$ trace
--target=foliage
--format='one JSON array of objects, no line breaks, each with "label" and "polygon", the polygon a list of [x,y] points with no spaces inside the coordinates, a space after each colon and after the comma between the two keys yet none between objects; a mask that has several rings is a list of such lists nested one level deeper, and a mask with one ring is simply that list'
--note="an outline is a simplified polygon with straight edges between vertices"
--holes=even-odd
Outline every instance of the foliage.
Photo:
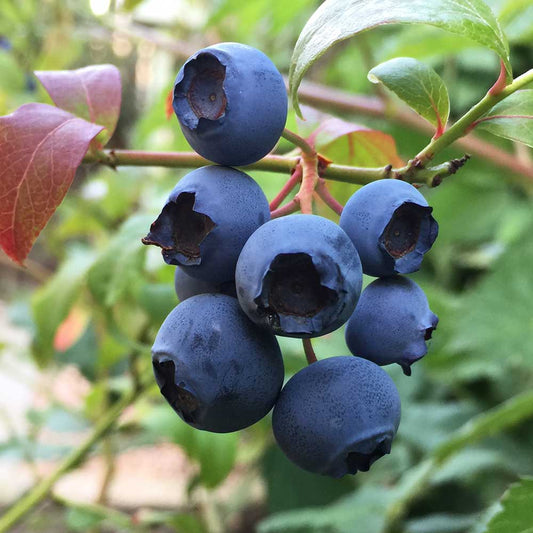
[{"label": "foliage", "polygon": [[[24,286],[9,287],[10,312],[32,333],[32,353],[18,353],[21,360],[31,359],[48,373],[74,366],[80,370],[89,389],[81,405],[30,411],[24,435],[13,432],[0,447],[0,459],[72,458],[63,471],[74,468],[93,445],[102,438],[97,455],[119,454],[130,448],[170,443],[184,451],[194,472],[188,479],[188,495],[181,508],[127,514],[105,505],[106,497],[95,505],[56,499],[67,511],[61,529],[82,530],[92,527],[153,531],[162,525],[172,531],[234,531],[240,519],[258,505],[257,530],[263,532],[352,532],[355,523],[366,533],[528,531],[533,469],[530,461],[533,369],[531,302],[533,297],[532,168],[533,119],[531,79],[533,19],[530,2],[513,0],[409,2],[386,0],[380,2],[327,0],[318,8],[314,1],[184,1],[170,14],[146,1],[113,2],[115,15],[94,16],[87,2],[5,0],[0,9],[0,192],[0,243],[11,259],[26,264]],[[289,78],[293,104],[287,124],[331,162],[324,172],[327,192],[343,205],[359,185],[398,170],[408,180],[439,187],[421,187],[440,225],[440,234],[421,271],[412,277],[423,287],[440,322],[427,356],[415,365],[410,379],[387,367],[400,389],[403,417],[391,454],[376,463],[370,472],[337,481],[299,472],[274,448],[268,419],[239,435],[199,434],[175,418],[154,389],[148,351],[163,319],[177,302],[173,287],[173,269],[163,264],[158,253],[141,247],[140,240],[175,181],[202,161],[173,154],[189,151],[175,119],[165,119],[166,100],[178,68],[193,50],[223,39],[246,42],[263,50]],[[275,160],[268,157],[248,170],[272,201],[297,161],[291,142],[281,139]],[[90,432],[83,455],[66,440],[56,447],[40,441],[40,432],[56,429]],[[347,354],[342,329],[313,342],[318,358]],[[287,378],[304,365],[303,351],[297,339],[282,339]],[[314,211],[337,221],[335,205],[322,190]],[[473,157],[452,177],[449,165],[467,152]],[[258,498],[249,487],[259,479],[264,494]],[[126,420],[115,423],[125,406],[134,404]],[[412,162],[419,155],[427,167],[418,169]]]}]

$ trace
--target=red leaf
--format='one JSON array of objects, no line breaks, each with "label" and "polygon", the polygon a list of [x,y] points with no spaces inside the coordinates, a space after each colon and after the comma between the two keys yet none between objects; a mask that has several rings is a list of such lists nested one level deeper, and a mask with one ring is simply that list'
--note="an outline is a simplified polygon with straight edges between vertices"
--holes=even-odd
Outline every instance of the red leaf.
[{"label": "red leaf", "polygon": [[55,107],[44,104],[32,103],[22,106],[12,114],[0,118],[0,245],[11,258],[20,264],[24,261],[38,235],[63,199],[71,184],[76,170],[85,154],[92,139],[102,130],[102,126],[89,123]]},{"label": "red leaf", "polygon": [[94,65],[76,70],[52,71],[37,71],[35,74],[51,97],[55,105],[69,112],[90,122],[104,126],[107,130],[100,140],[105,144],[113,134],[119,117],[121,102],[121,81],[119,69],[112,65]]}]

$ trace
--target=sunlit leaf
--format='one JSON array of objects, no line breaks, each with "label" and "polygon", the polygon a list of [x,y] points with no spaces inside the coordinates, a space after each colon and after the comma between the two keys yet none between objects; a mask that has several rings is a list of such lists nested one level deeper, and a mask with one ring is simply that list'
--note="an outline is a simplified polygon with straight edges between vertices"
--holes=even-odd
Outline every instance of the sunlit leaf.
[{"label": "sunlit leaf", "polygon": [[438,132],[442,133],[447,123],[450,107],[448,92],[442,79],[432,68],[412,58],[399,57],[380,64],[372,69],[368,75],[369,80],[375,83],[381,83],[393,92],[419,114],[436,127]]},{"label": "sunlit leaf", "polygon": [[290,92],[294,108],[298,109],[297,91],[304,74],[312,64],[337,43],[374,27],[387,24],[400,23],[417,23],[428,24],[468,38],[496,52],[505,65],[508,81],[513,77],[509,57],[509,48],[505,35],[490,8],[480,0],[436,0],[429,2],[425,0],[383,0],[377,3],[369,0],[326,0],[307,22],[300,35],[293,53],[289,78]]},{"label": "sunlit leaf", "polygon": [[104,126],[106,130],[99,137],[99,141],[105,144],[113,134],[119,117],[121,102],[121,81],[119,69],[112,65],[94,65],[75,70],[49,71],[40,71],[34,72],[52,99],[56,106],[92,123]]},{"label": "sunlit leaf", "polygon": [[531,503],[533,500],[533,478],[529,477],[521,478],[519,483],[513,484],[504,494],[500,502],[501,509],[490,521],[483,533],[533,533],[533,507]]},{"label": "sunlit leaf", "polygon": [[89,288],[97,301],[106,306],[113,306],[125,292],[133,287],[136,281],[140,279],[140,274],[144,262],[145,248],[141,243],[141,238],[150,222],[149,216],[135,215],[125,222],[109,242],[107,247],[89,271],[88,280]]},{"label": "sunlit leaf", "polygon": [[63,199],[71,184],[76,170],[87,150],[90,142],[102,128],[55,107],[44,104],[31,103],[24,105],[12,114],[0,118],[0,244],[8,256],[18,263],[23,263],[37,237]]},{"label": "sunlit leaf", "polygon": [[515,92],[493,107],[488,114],[478,121],[477,127],[488,131],[496,135],[523,143],[529,146],[533,147],[533,89],[527,89]]},{"label": "sunlit leaf", "polygon": [[71,257],[66,260],[61,267],[48,282],[35,293],[32,303],[32,307],[36,330],[34,340],[34,353],[37,360],[40,364],[46,364],[54,354],[54,340],[56,332],[67,316],[81,291],[86,273],[93,260],[93,254],[80,250],[72,253]]},{"label": "sunlit leaf", "polygon": [[368,167],[377,167],[389,164],[396,166],[402,166],[403,162],[397,153],[395,141],[393,137],[381,131],[372,129],[321,113],[306,108],[306,125],[308,129],[311,124],[312,130],[306,137],[322,155],[338,164]]}]

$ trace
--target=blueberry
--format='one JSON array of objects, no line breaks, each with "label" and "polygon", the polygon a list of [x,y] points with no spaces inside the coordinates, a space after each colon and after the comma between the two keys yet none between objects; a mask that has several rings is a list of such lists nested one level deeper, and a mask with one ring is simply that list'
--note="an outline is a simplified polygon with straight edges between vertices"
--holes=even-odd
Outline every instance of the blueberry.
[{"label": "blueberry", "polygon": [[237,43],[221,43],[200,50],[188,59],[177,75],[174,87],[173,106],[184,135],[193,149],[205,158],[222,165],[239,166],[256,162],[272,150],[283,132],[287,115],[287,94],[282,76],[268,57],[260,51],[252,47]]},{"label": "blueberry", "polygon": [[353,194],[346,204],[340,219],[340,225],[351,238],[359,252],[364,274],[380,277],[401,273],[409,273],[419,270],[424,255],[431,247],[438,234],[438,224],[431,215],[432,209],[422,195],[409,183],[394,179],[384,179],[367,184]]},{"label": "blueberry", "polygon": [[349,318],[355,307],[361,290],[362,280],[361,264],[356,250],[349,238],[339,226],[330,220],[314,215],[290,215],[269,221],[253,233],[244,246],[238,261],[235,276],[238,299],[244,311],[256,323],[269,327],[277,335],[306,338],[323,335],[337,329]]},{"label": "blueberry", "polygon": [[177,266],[175,273],[174,282],[175,292],[180,302],[198,294],[215,293],[227,294],[236,298],[236,293],[235,284],[233,279],[223,283],[217,284],[210,283],[190,276],[181,268]]},{"label": "blueberry", "polygon": [[191,297],[173,309],[163,323],[156,337],[152,350],[152,360],[156,380],[164,397],[183,420],[195,428],[219,433],[236,431],[252,425],[266,415],[272,408],[279,394],[284,379],[284,369],[281,353],[275,336],[252,323],[242,312],[236,299],[229,296],[217,294],[203,294]]},{"label": "blueberry", "polygon": [[376,279],[364,289],[354,312],[346,325],[345,336],[348,347],[354,355],[368,359],[379,365],[398,363],[406,375],[411,375],[410,365],[424,356],[427,352],[426,342],[431,336],[438,323],[438,317],[430,310],[425,293],[413,280],[400,276]]},{"label": "blueberry", "polygon": [[354,474],[358,471],[367,471],[376,460],[390,452],[392,441],[400,423],[400,398],[393,381],[385,371],[370,361],[352,356],[336,356],[315,362],[298,372],[287,382],[280,395],[273,412],[273,433],[280,447],[290,460],[305,470],[338,478],[346,474]]},{"label": "blueberry", "polygon": [[178,265],[185,269],[188,275],[218,285],[234,278],[235,266],[240,252],[248,237],[260,226],[270,218],[268,201],[258,184],[249,176],[243,172],[232,168],[219,166],[207,166],[192,171],[179,181],[171,193],[159,216],[151,226],[150,231],[143,240],[143,244],[153,244],[161,247],[164,260],[169,264]]}]

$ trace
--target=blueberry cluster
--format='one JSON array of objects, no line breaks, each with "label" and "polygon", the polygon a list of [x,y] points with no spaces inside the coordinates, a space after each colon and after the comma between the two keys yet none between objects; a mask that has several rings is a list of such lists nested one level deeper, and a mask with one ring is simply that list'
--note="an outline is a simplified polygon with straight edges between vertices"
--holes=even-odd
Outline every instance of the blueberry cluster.
[{"label": "blueberry cluster", "polygon": [[[161,247],[164,262],[177,266],[174,285],[180,302],[166,318],[157,335],[152,350],[153,371],[163,396],[183,420],[195,428],[215,432],[229,432],[247,428],[273,410],[273,433],[279,445],[289,459],[308,471],[336,477],[368,470],[373,462],[389,452],[400,421],[400,398],[393,381],[380,366],[398,362],[408,375],[411,364],[427,353],[426,341],[438,323],[421,288],[403,275],[417,270],[437,235],[438,227],[424,198],[411,184],[392,179],[375,182],[360,188],[347,203],[339,224],[312,214],[290,215],[270,220],[269,202],[254,179],[233,167],[255,162],[272,150],[286,125],[287,97],[282,77],[270,60],[258,50],[236,43],[224,43],[198,51],[185,64],[175,80],[173,106],[186,139],[197,152],[217,164],[192,171],[175,186],[143,242]],[[276,335],[306,339],[328,334],[346,324],[346,342],[353,356],[335,356],[315,362],[298,372],[284,385],[284,365]],[[362,292],[363,273],[379,278]]]}]

